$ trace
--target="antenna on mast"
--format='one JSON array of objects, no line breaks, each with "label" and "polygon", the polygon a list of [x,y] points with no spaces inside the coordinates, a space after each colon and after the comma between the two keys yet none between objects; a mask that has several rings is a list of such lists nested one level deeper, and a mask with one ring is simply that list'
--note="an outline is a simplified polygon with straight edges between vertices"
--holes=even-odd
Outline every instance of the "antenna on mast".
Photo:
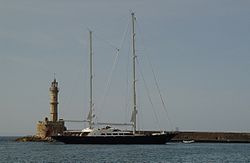
[{"label": "antenna on mast", "polygon": [[54,75],[54,79],[56,79],[56,73],[52,74]]}]

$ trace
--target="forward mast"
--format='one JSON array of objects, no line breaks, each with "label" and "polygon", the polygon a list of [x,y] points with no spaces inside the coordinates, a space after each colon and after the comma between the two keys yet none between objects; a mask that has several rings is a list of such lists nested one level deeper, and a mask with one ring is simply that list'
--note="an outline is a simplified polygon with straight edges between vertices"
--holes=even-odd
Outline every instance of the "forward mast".
[{"label": "forward mast", "polygon": [[89,49],[90,49],[89,51],[90,65],[90,69],[89,67],[90,71],[89,73],[90,77],[90,95],[89,99],[90,97],[89,106],[89,113],[87,119],[89,123],[89,128],[92,129],[93,127],[93,57],[92,42],[92,32],[93,31],[89,30],[89,41],[90,39],[89,46],[90,46]]}]

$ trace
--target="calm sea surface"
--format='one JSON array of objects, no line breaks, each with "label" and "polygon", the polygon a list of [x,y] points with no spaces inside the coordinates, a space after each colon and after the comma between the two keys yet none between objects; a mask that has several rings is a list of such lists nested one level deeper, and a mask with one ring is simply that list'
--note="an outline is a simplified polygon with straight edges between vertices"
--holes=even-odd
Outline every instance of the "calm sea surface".
[{"label": "calm sea surface", "polygon": [[14,142],[14,137],[0,137],[0,162],[18,162],[22,163],[31,162],[81,162],[86,162],[90,163],[95,162],[160,162],[164,163],[167,162],[233,162],[250,162],[250,144],[217,144],[195,143],[191,144],[171,143],[164,145],[66,145],[59,143],[43,143],[27,142],[23,143],[19,142]]}]

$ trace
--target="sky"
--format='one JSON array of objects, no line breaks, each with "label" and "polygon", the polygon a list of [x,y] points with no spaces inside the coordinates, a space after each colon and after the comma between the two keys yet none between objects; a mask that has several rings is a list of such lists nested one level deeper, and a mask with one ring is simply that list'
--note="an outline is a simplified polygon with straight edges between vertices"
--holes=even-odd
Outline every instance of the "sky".
[{"label": "sky", "polygon": [[[0,0],[0,135],[30,135],[35,134],[36,123],[49,115],[49,94],[48,90],[55,74],[59,84],[59,118],[71,120],[81,120],[87,117],[89,95],[88,80],[88,29],[93,30],[94,64],[94,94],[95,112],[99,121],[120,122],[130,121],[131,94],[131,55],[130,37],[131,29],[131,11],[136,13],[136,48],[138,64],[137,83],[139,129],[158,129],[173,130],[177,128],[181,131],[229,131],[250,132],[250,126],[250,35],[250,1],[246,0],[141,0],[45,0],[41,1],[33,0]],[[163,109],[155,84],[150,64],[153,68],[166,106],[167,112]],[[86,127],[86,124],[65,124],[71,127]],[[116,65],[109,85],[109,75],[115,62]],[[148,93],[154,102],[153,106],[148,100]],[[119,47],[118,61],[114,62],[117,53]],[[144,86],[144,78],[147,84]]]}]

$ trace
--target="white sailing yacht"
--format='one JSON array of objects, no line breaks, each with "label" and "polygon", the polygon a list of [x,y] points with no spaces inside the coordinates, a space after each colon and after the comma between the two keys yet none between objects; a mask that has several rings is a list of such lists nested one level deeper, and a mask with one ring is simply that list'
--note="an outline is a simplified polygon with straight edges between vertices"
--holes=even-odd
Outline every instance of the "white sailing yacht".
[{"label": "white sailing yacht", "polygon": [[[89,123],[89,127],[76,134],[70,134],[66,132],[62,135],[56,135],[51,137],[58,141],[68,144],[164,144],[172,139],[177,133],[171,132],[144,132],[142,131],[138,132],[136,128],[137,124],[137,111],[136,88],[136,56],[135,51],[136,53],[135,46],[135,14],[133,13],[131,14],[132,20],[132,66],[133,80],[132,84],[133,90],[133,99],[132,112],[131,123],[122,124],[116,123],[97,123],[100,125],[106,125],[106,127],[100,128],[94,128],[95,124],[93,121],[93,96],[92,92],[93,88],[93,78],[92,65],[93,61],[92,56],[93,56],[92,47],[92,31],[89,32],[90,39],[90,97],[89,112],[88,117],[86,121]],[[131,125],[133,129],[132,131],[117,129],[110,126],[116,126],[117,125]]]}]

